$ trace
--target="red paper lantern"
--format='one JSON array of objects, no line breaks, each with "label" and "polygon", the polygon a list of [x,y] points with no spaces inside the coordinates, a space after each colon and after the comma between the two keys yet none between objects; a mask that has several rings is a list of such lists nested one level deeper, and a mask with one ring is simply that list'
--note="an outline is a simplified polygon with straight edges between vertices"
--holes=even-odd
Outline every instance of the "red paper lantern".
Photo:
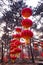
[{"label": "red paper lantern", "polygon": [[14,41],[16,42],[10,44],[10,49],[17,48],[17,46],[21,45],[21,42],[18,40]]},{"label": "red paper lantern", "polygon": [[16,47],[18,43],[20,46],[21,42],[19,40],[15,39],[16,40],[12,40],[10,44],[10,47]]},{"label": "red paper lantern", "polygon": [[14,48],[13,50],[10,50],[10,54],[16,54],[17,51],[14,50],[18,48]]},{"label": "red paper lantern", "polygon": [[22,29],[19,27],[18,27],[14,29],[18,32],[21,32]]},{"label": "red paper lantern", "polygon": [[15,45],[19,46],[20,44],[21,46],[21,42],[18,40],[16,40],[15,43]]},{"label": "red paper lantern", "polygon": [[18,46],[14,43],[9,45],[11,46],[10,47],[16,48]]},{"label": "red paper lantern", "polygon": [[33,37],[33,33],[29,30],[23,30],[21,33],[21,37],[26,38],[24,39],[29,39]]},{"label": "red paper lantern", "polygon": [[13,43],[17,40],[11,40],[10,43]]},{"label": "red paper lantern", "polygon": [[21,51],[21,49],[19,48],[17,48],[15,49],[16,53],[20,53]]},{"label": "red paper lantern", "polygon": [[14,60],[18,57],[12,55],[12,56],[9,57]]},{"label": "red paper lantern", "polygon": [[21,37],[21,35],[19,34],[14,34],[13,37],[14,38],[20,39]]},{"label": "red paper lantern", "polygon": [[29,8],[23,8],[21,14],[23,17],[27,18],[32,15],[32,10]]},{"label": "red paper lantern", "polygon": [[17,48],[17,45],[13,46],[12,47],[11,45],[10,50],[16,49],[14,48]]},{"label": "red paper lantern", "polygon": [[14,49],[13,52],[11,49],[10,54],[15,54],[15,53]]},{"label": "red paper lantern", "polygon": [[26,28],[31,27],[33,23],[32,22],[30,19],[26,19],[22,20],[22,23],[21,23],[24,28]]},{"label": "red paper lantern", "polygon": [[13,50],[15,48],[11,47],[10,46],[10,50]]}]

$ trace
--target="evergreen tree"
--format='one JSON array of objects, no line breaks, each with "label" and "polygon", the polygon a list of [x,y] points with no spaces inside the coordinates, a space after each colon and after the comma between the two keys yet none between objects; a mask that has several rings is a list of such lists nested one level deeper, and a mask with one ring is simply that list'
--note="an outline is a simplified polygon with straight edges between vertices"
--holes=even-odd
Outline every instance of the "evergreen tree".
[{"label": "evergreen tree", "polygon": [[36,12],[32,14],[35,16],[36,15],[41,15],[42,18],[43,16],[43,0],[39,1],[41,2],[38,2],[38,4],[36,8],[34,8],[34,12]]},{"label": "evergreen tree", "polygon": [[21,14],[21,12],[22,8],[27,7],[25,4],[24,2],[23,4],[23,0],[18,1],[16,2],[12,1],[12,5],[10,5],[11,11],[7,11],[3,17],[3,19],[7,24],[7,26],[13,30],[14,30],[15,25],[16,26],[20,26],[20,23],[22,19]]},{"label": "evergreen tree", "polygon": [[[24,4],[26,3],[23,2],[23,0],[6,0],[8,1],[4,0],[0,0],[0,9],[1,7],[0,11],[2,16],[0,18],[0,27],[2,23],[5,23],[5,26],[1,28],[3,29],[2,32],[4,32],[4,33],[1,38],[1,41],[4,41],[5,44],[2,43],[2,60],[3,58],[3,47],[5,51],[6,48],[7,50],[8,53],[9,46],[9,42],[11,39],[11,35],[10,37],[9,32],[13,33],[11,32],[14,30],[15,26],[20,26],[21,24],[20,23],[22,19],[21,12],[22,8],[24,8],[28,6]],[[4,44],[4,48],[3,46]]]},{"label": "evergreen tree", "polygon": [[[34,31],[36,31],[36,34],[38,34],[37,36],[39,41],[43,41],[43,0],[40,0],[40,2],[39,1],[37,7],[33,9],[33,20],[34,20],[33,26],[32,29],[34,29]],[[35,41],[37,38],[36,38],[36,35],[35,38],[36,38]],[[39,34],[38,34],[39,33]]]},{"label": "evergreen tree", "polygon": [[[6,34],[13,31],[14,30],[15,26],[20,26],[21,25],[20,23],[22,19],[22,16],[21,16],[21,10],[22,10],[22,8],[24,8],[27,7],[27,5],[25,5],[25,3],[23,2],[23,0],[11,0],[9,1],[9,0],[7,0],[8,4],[4,2],[4,0],[1,1],[4,5],[7,5],[9,7],[10,10],[8,10],[5,8],[3,12],[3,17],[2,17],[2,20],[0,19],[1,20],[0,23],[3,23],[4,20],[4,23],[6,23],[6,26],[4,26],[3,30],[4,30],[4,33]],[[5,7],[7,7],[5,6]],[[4,11],[6,11],[4,12]],[[2,5],[2,4],[1,4]],[[1,12],[2,13],[2,12]],[[2,21],[2,22],[1,22]],[[4,39],[4,38],[3,38]]]}]

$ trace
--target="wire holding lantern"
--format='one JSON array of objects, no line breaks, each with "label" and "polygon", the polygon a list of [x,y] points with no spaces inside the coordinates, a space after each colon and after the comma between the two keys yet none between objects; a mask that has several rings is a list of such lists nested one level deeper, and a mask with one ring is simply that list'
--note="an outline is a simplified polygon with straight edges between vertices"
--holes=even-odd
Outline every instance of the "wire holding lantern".
[{"label": "wire holding lantern", "polygon": [[15,28],[16,32],[20,33],[22,30],[22,29],[23,28],[17,27]]}]

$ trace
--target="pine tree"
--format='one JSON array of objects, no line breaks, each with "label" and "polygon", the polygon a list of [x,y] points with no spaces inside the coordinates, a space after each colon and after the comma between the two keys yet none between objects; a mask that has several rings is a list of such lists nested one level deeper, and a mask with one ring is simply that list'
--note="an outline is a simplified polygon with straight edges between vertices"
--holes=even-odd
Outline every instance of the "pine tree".
[{"label": "pine tree", "polygon": [[[37,7],[33,9],[33,16],[34,24],[32,28],[33,28],[38,31],[41,31],[42,33],[43,29],[42,31],[43,27],[43,21],[42,23],[43,17],[43,0],[40,0],[40,3],[39,1]],[[37,29],[38,26],[40,27],[38,28]],[[40,26],[38,25],[42,25]],[[35,19],[35,20],[34,21],[34,19]]]},{"label": "pine tree", "polygon": [[22,19],[21,14],[21,12],[22,8],[26,7],[25,2],[24,4],[22,0],[21,1],[15,2],[12,1],[12,3],[14,4],[10,5],[11,11],[7,11],[4,16],[3,19],[7,24],[8,27],[14,30],[15,25],[16,26],[20,26],[20,23]]},{"label": "pine tree", "polygon": [[36,8],[34,8],[34,12],[36,12],[32,14],[35,16],[36,15],[41,15],[42,18],[43,16],[43,0],[39,1],[41,2],[38,2],[38,4]]},{"label": "pine tree", "polygon": [[[3,23],[3,20],[6,23],[6,26],[3,28],[5,33],[4,35],[6,35],[7,33],[12,32],[14,30],[15,26],[20,26],[21,24],[20,23],[22,19],[22,16],[21,16],[21,10],[22,10],[22,8],[24,8],[27,7],[27,5],[25,5],[25,3],[23,2],[23,0],[20,0],[20,1],[18,0],[17,1],[16,0],[14,1],[14,0],[7,1],[9,2],[9,5],[8,5],[10,7],[11,10],[8,11],[5,9],[5,13],[3,13],[2,22]],[[4,39],[4,36],[2,37]],[[3,0],[2,2],[4,2]],[[16,1],[16,2],[15,1]],[[5,3],[4,4],[5,4]]]},{"label": "pine tree", "polygon": [[[7,51],[8,53],[9,46],[9,42],[11,38],[11,36],[9,36],[9,32],[13,33],[11,32],[14,30],[15,26],[20,26],[21,24],[20,23],[23,18],[22,19],[21,12],[22,8],[24,8],[28,6],[24,4],[26,3],[22,2],[24,1],[22,0],[19,1],[19,0],[15,2],[14,0],[9,0],[11,1],[7,0],[9,2],[8,6],[4,1],[5,0],[0,1],[5,5],[6,5],[11,9],[9,10],[6,9],[6,8],[2,11],[4,12],[0,12],[4,15],[3,16],[0,20],[0,23],[4,23],[2,22],[6,23],[6,27],[5,25],[3,29],[4,31],[4,33],[1,38],[1,41],[4,41],[5,44],[2,43],[2,58],[3,60],[3,44],[5,47],[4,48],[8,50]],[[1,5],[2,5],[2,4],[1,3]],[[5,7],[6,7],[7,6],[5,6]]]}]

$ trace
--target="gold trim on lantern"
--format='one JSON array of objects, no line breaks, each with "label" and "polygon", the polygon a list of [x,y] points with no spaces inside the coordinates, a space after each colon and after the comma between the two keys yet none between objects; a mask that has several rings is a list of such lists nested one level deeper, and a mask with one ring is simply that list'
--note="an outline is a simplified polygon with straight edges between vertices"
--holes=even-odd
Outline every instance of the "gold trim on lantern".
[{"label": "gold trim on lantern", "polygon": [[26,40],[25,44],[26,42],[26,45],[30,44],[30,39],[24,39]]}]

